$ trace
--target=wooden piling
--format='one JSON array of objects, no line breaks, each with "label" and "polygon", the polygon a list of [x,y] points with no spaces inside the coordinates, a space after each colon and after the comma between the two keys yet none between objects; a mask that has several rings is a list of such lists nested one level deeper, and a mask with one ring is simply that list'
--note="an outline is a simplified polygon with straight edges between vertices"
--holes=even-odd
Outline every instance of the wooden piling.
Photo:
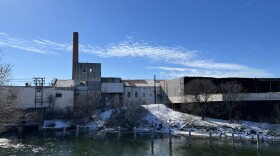
[{"label": "wooden piling", "polygon": [[210,132],[210,146],[212,149],[212,132]]},{"label": "wooden piling", "polygon": [[222,133],[220,133],[219,138],[220,142],[221,141],[222,135]]},{"label": "wooden piling", "polygon": [[133,130],[134,132],[134,141],[136,141],[136,128],[135,126]]},{"label": "wooden piling", "polygon": [[78,137],[79,133],[79,125],[76,125],[76,137]]},{"label": "wooden piling", "polygon": [[234,137],[234,133],[232,133],[232,148],[235,149],[235,142]]},{"label": "wooden piling", "polygon": [[191,131],[189,131],[189,135],[188,137],[189,143],[189,145],[190,147],[192,142],[191,137]]},{"label": "wooden piling", "polygon": [[169,147],[169,156],[172,156],[172,144],[170,142]]},{"label": "wooden piling", "polygon": [[23,129],[23,125],[22,124],[18,124],[18,133],[22,133]]},{"label": "wooden piling", "polygon": [[118,126],[118,141],[120,141],[121,137],[121,126]]},{"label": "wooden piling", "polygon": [[42,131],[43,130],[43,126],[41,125],[39,125],[38,128],[39,131]]},{"label": "wooden piling", "polygon": [[154,155],[154,143],[155,142],[151,141],[151,154]]},{"label": "wooden piling", "polygon": [[260,150],[260,143],[259,136],[259,132],[257,132],[257,150]]},{"label": "wooden piling", "polygon": [[103,132],[104,131],[103,139],[105,140],[106,138],[106,134],[107,130],[106,132],[106,126],[102,127],[104,128]]},{"label": "wooden piling", "polygon": [[151,134],[151,141],[154,142],[154,127],[152,127]]},{"label": "wooden piling", "polygon": [[171,133],[171,128],[169,128],[169,144],[172,144]]},{"label": "wooden piling", "polygon": [[18,130],[18,137],[20,137],[21,139],[23,130],[23,125],[22,124],[18,124],[17,128]]},{"label": "wooden piling", "polygon": [[63,129],[63,134],[64,138],[66,134],[66,128],[68,127],[64,126]]}]

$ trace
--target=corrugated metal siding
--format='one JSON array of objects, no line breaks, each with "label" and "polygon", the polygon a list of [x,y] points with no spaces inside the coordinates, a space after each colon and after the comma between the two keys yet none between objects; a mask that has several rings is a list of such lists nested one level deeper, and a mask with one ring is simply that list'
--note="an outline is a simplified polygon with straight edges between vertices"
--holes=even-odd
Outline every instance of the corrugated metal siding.
[{"label": "corrugated metal siding", "polygon": [[182,96],[184,92],[184,78],[179,78],[175,79],[166,81],[166,86],[163,88],[166,90],[164,90],[168,96]]}]

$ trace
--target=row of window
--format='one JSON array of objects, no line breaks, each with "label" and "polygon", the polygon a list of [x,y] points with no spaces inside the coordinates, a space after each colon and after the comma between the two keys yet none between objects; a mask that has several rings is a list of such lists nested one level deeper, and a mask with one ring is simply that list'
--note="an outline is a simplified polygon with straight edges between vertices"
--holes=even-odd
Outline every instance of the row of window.
[{"label": "row of window", "polygon": [[[93,70],[91,67],[89,70],[90,73],[94,71]],[[86,70],[84,69],[81,71],[86,72]]]},{"label": "row of window", "polygon": [[[128,98],[131,97],[131,92],[127,92],[127,96]],[[135,92],[134,95],[135,98],[139,97],[138,96],[138,92]],[[143,92],[142,97],[145,97],[147,95],[144,93]]]}]

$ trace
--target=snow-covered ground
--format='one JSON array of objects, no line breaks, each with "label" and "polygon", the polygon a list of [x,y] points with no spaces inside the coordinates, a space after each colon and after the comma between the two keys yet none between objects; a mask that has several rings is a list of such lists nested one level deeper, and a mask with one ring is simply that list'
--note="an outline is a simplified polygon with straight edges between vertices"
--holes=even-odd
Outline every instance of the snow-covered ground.
[{"label": "snow-covered ground", "polygon": [[178,112],[171,109],[162,104],[153,104],[149,105],[143,105],[143,107],[149,111],[149,112],[145,118],[149,123],[154,125],[158,131],[163,133],[168,132],[169,126],[170,125],[173,134],[188,134],[191,130],[193,135],[209,136],[210,131],[215,138],[215,136],[219,137],[222,132],[222,137],[231,136],[233,132],[236,138],[245,139],[249,139],[256,138],[256,134],[259,133],[261,139],[266,140],[275,140],[280,141],[280,124],[259,123],[246,121],[236,121],[230,124],[228,120],[213,119],[211,118],[206,118],[205,120],[201,120],[201,117],[187,114]]}]

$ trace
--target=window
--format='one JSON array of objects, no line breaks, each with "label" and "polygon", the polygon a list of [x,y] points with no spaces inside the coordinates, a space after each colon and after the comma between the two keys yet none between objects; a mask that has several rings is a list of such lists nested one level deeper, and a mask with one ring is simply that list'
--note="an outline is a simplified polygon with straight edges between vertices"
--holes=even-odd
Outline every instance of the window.
[{"label": "window", "polygon": [[128,93],[127,91],[127,97],[129,98],[131,96],[129,91]]},{"label": "window", "polygon": [[145,97],[145,93],[143,93],[143,97]]},{"label": "window", "polygon": [[62,93],[56,93],[56,97],[62,97]]},{"label": "window", "polygon": [[137,99],[138,95],[138,92],[135,92],[135,96]]}]

